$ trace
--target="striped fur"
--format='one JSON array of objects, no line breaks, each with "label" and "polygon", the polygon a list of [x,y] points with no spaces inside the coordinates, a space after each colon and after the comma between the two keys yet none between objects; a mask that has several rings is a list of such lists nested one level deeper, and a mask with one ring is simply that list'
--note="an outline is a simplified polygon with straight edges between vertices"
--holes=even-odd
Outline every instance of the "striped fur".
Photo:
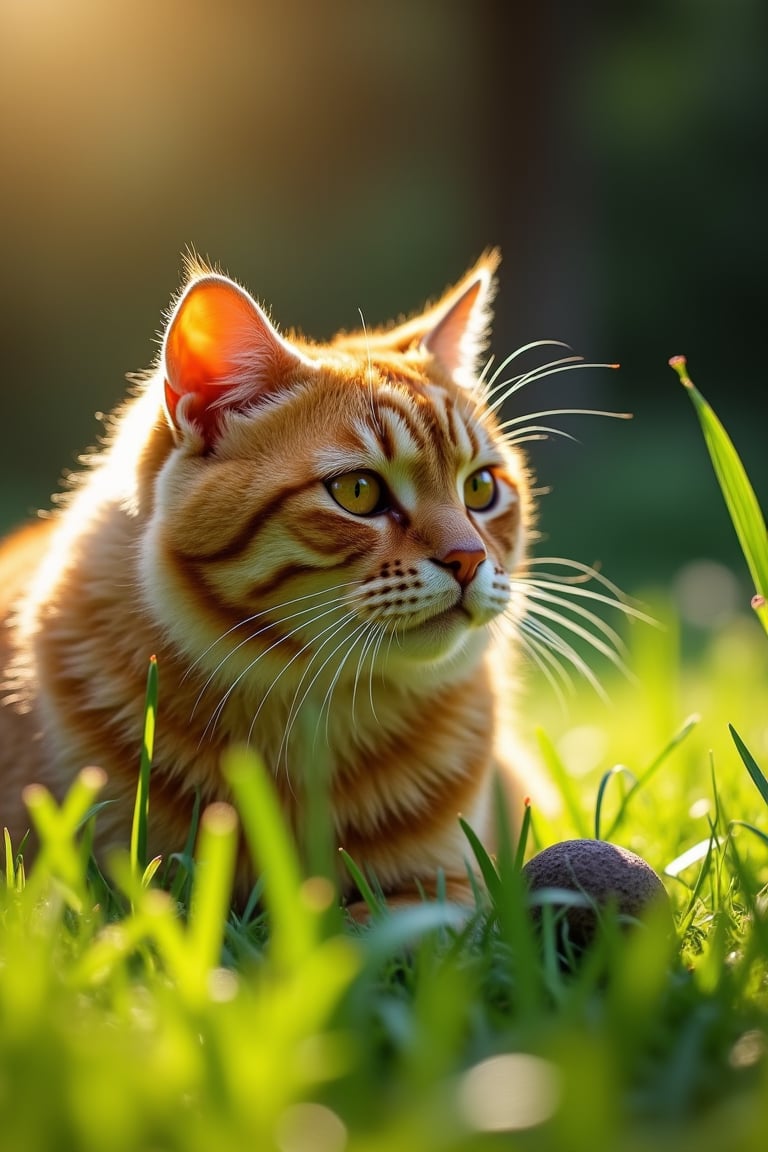
[{"label": "striped fur", "polygon": [[[486,334],[497,256],[491,252],[431,309],[396,328],[340,336],[326,346],[280,336],[254,300],[227,278],[195,264],[169,319],[161,360],[113,422],[109,443],[92,461],[56,516],[10,538],[0,553],[0,585],[3,595],[0,819],[18,840],[26,826],[20,790],[33,779],[62,795],[79,767],[95,763],[107,770],[110,805],[99,817],[99,848],[127,842],[141,733],[144,681],[149,654],[159,658],[161,697],[150,811],[151,852],[169,854],[185,842],[196,789],[207,803],[227,795],[219,766],[222,750],[235,740],[257,748],[271,770],[296,833],[302,828],[304,781],[320,758],[328,765],[335,838],[397,899],[410,899],[442,870],[454,895],[467,893],[466,847],[456,816],[463,812],[481,835],[489,835],[491,772],[505,761],[494,733],[499,681],[492,669],[494,619],[523,612],[511,583],[523,560],[531,510],[525,465],[518,451],[506,444],[474,380]],[[371,477],[383,494],[383,507],[365,515],[342,506],[333,495],[333,481],[352,475],[354,492]],[[465,504],[465,484],[478,476],[497,490],[490,507],[473,511]],[[252,879],[243,860],[238,881],[244,892]]]}]

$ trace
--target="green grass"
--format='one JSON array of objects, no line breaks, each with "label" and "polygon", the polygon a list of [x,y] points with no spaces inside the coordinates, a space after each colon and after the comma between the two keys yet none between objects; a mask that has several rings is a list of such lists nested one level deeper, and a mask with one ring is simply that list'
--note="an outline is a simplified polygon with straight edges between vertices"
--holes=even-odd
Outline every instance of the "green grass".
[{"label": "green grass", "polygon": [[[40,787],[26,797],[43,849],[29,869],[7,837],[0,858],[0,1148],[89,1152],[214,1152],[478,1152],[511,1149],[551,1152],[763,1150],[768,1130],[768,814],[766,697],[768,646],[757,615],[748,611],[698,640],[696,659],[684,659],[676,608],[650,592],[645,598],[661,627],[629,622],[630,681],[610,668],[601,674],[611,702],[579,689],[565,711],[532,673],[526,689],[526,722],[541,725],[539,747],[554,784],[552,805],[534,799],[526,817],[525,844],[503,839],[492,860],[467,826],[467,855],[474,855],[483,878],[469,916],[443,901],[389,913],[370,884],[371,922],[364,929],[345,923],[335,903],[322,818],[310,842],[311,877],[304,875],[279,813],[270,782],[251,755],[232,749],[226,768],[244,834],[262,879],[246,909],[229,909],[239,817],[221,803],[196,816],[186,851],[169,861],[146,860],[147,776],[157,698],[156,668],[148,679],[148,715],[131,846],[100,873],[89,853],[103,779],[98,769],[84,771],[60,809]],[[600,834],[641,854],[664,877],[676,920],[674,937],[660,914],[626,932],[608,910],[592,949],[566,964],[554,906],[543,905],[540,935],[533,931],[521,875],[522,854],[569,837]]]},{"label": "green grass", "polygon": [[[611,682],[612,705],[580,695],[564,715],[543,687],[540,705],[550,736],[550,751],[572,775],[559,813],[530,808],[529,848],[593,830],[599,796],[602,828],[664,872],[679,931],[671,941],[661,920],[626,936],[608,914],[594,948],[573,971],[560,966],[551,916],[539,942],[531,932],[515,845],[504,844],[495,862],[482,858],[488,882],[470,919],[441,904],[376,915],[366,930],[347,926],[334,914],[327,882],[305,879],[278,816],[268,780],[245,754],[233,752],[227,768],[247,836],[264,876],[263,911],[228,912],[236,833],[234,810],[217,804],[201,817],[196,860],[182,856],[179,868],[192,895],[182,901],[146,882],[143,859],[113,860],[107,881],[88,868],[88,826],[98,815],[99,772],[85,772],[60,810],[37,788],[28,799],[45,848],[25,877],[8,851],[0,910],[0,1128],[3,1146],[32,1149],[257,1149],[440,1152],[508,1148],[555,1149],[762,1148],[768,1119],[768,1073],[764,1053],[768,1022],[768,921],[759,896],[768,878],[768,807],[731,741],[727,722],[735,721],[747,745],[765,753],[765,640],[755,618],[745,617],[711,639],[694,667],[678,662],[675,629],[634,628],[630,641],[639,683]],[[704,718],[685,724],[697,706]]]}]

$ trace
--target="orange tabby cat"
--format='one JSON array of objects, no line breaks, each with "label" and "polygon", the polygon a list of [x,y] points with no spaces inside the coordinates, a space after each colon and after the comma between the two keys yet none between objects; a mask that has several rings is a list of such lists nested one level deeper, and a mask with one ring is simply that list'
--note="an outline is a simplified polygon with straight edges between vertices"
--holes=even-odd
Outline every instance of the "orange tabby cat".
[{"label": "orange tabby cat", "polygon": [[[185,845],[196,789],[205,803],[227,796],[219,759],[230,743],[248,741],[269,765],[291,824],[300,825],[301,779],[321,754],[329,769],[334,838],[396,899],[412,899],[442,871],[452,896],[467,896],[467,844],[456,818],[462,812],[481,837],[489,835],[491,776],[506,760],[496,735],[497,682],[490,666],[496,619],[524,613],[514,576],[523,561],[530,518],[529,487],[522,455],[503,438],[475,370],[487,335],[498,255],[491,252],[433,307],[397,328],[337,337],[327,345],[280,335],[254,299],[232,281],[195,262],[169,319],[159,364],[113,421],[109,442],[79,479],[63,510],[10,538],[1,550],[3,699],[0,711],[0,819],[18,840],[28,824],[20,796],[25,783],[39,780],[60,796],[82,766],[96,763],[107,771],[109,805],[97,821],[97,848],[127,842],[132,814],[148,657],[157,654],[162,688],[150,802],[150,852],[167,854]],[[251,879],[243,856],[238,881],[243,891]]]}]

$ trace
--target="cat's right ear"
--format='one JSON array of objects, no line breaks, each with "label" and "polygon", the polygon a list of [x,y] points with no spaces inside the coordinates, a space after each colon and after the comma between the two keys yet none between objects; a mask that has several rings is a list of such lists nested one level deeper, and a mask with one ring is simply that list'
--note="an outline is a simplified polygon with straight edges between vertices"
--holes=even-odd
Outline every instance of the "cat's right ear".
[{"label": "cat's right ear", "polygon": [[191,282],[182,293],[173,310],[163,341],[162,362],[165,385],[165,407],[171,425],[181,434],[192,425],[209,444],[215,438],[222,412],[244,408],[258,401],[261,396],[278,388],[295,367],[305,362],[300,352],[280,336],[263,311],[247,292],[225,276],[210,272]]}]

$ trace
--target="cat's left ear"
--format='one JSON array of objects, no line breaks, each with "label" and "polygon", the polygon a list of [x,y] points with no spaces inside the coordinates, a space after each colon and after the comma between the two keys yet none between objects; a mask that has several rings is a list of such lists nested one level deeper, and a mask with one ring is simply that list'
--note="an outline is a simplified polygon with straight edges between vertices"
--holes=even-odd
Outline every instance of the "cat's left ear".
[{"label": "cat's left ear", "polygon": [[484,254],[474,268],[423,317],[428,326],[421,336],[421,348],[431,354],[455,382],[465,387],[472,387],[475,383],[480,359],[487,347],[492,317],[491,305],[496,289],[496,271],[500,262],[500,252],[495,249]]},{"label": "cat's left ear", "polygon": [[215,439],[222,412],[243,408],[281,387],[291,378],[294,369],[305,362],[299,351],[283,339],[251,296],[230,279],[217,273],[206,272],[186,286],[173,311],[164,337],[162,359],[165,382],[165,404],[170,423],[178,432],[193,424],[209,444]]}]

